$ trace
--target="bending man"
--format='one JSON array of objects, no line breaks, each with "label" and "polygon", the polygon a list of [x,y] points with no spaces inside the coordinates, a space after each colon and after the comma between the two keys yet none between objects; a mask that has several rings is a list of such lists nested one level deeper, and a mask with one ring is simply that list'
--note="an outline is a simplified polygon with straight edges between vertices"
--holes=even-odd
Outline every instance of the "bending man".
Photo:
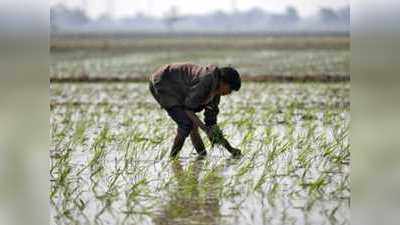
[{"label": "bending man", "polygon": [[[222,144],[235,158],[241,156],[240,150],[233,147],[228,142],[223,136],[217,125],[217,116],[219,112],[218,106],[221,96],[229,95],[234,91],[238,91],[241,86],[241,80],[238,72],[233,67],[227,67],[219,68],[213,65],[203,66],[186,63],[177,63],[163,66],[150,76],[150,91],[162,108],[166,110],[169,116],[174,120],[178,127],[172,148],[170,153],[170,157],[175,158],[179,153],[182,148],[186,138],[190,136],[191,141],[195,149],[199,155],[204,156],[207,154],[205,147],[199,133],[198,128],[202,129],[207,135],[212,143]],[[194,114],[204,110],[204,123]]]}]

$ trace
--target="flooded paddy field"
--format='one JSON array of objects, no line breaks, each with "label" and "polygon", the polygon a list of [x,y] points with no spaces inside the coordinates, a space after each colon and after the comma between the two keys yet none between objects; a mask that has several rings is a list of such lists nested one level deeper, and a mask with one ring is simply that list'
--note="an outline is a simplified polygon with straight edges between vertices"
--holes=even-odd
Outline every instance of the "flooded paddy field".
[{"label": "flooded paddy field", "polygon": [[75,78],[79,77],[100,78],[108,77],[125,78],[145,78],[159,66],[173,62],[190,62],[198,64],[215,64],[220,66],[231,65],[240,69],[241,75],[252,76],[262,76],[266,75],[273,76],[300,76],[304,75],[315,76],[325,75],[334,76],[350,76],[350,56],[349,37],[345,36],[329,37],[267,37],[263,36],[257,37],[250,36],[239,37],[220,36],[222,37],[196,37],[186,38],[182,37],[166,38],[157,38],[153,37],[143,38],[104,38],[99,37],[75,38],[53,38],[51,44],[51,56],[50,74],[51,78]]},{"label": "flooded paddy field", "polygon": [[227,151],[218,146],[212,147],[204,134],[202,136],[208,151],[208,156],[202,160],[197,158],[191,143],[187,140],[178,160],[170,162],[168,155],[175,133],[175,125],[159,107],[149,93],[147,83],[51,83],[51,114],[50,181],[51,224],[130,224],[235,224],[239,225],[254,224],[349,224],[350,188],[349,102],[350,83],[319,84],[315,83],[260,83],[244,82],[240,91],[229,96],[221,98],[220,111],[218,122],[231,143],[242,150],[244,157],[240,159],[232,159]]},{"label": "flooded paddy field", "polygon": [[[170,51],[164,52],[145,52],[115,53],[110,58],[110,53],[95,52],[91,53],[73,52],[69,55],[65,53],[55,54],[51,67],[51,76],[58,78],[87,76],[90,77],[106,77],[111,75],[121,78],[139,78],[144,77],[153,72],[156,67],[172,62],[178,62],[182,60],[200,64],[207,64],[211,62],[217,65],[235,65],[241,68],[243,75],[259,76],[262,75],[284,75],[288,76],[309,75],[334,75],[349,76],[349,66],[350,52],[347,50],[272,50],[259,51],[235,49],[237,50],[206,50],[191,52]],[[236,56],[234,57],[225,57],[227,56]]]}]

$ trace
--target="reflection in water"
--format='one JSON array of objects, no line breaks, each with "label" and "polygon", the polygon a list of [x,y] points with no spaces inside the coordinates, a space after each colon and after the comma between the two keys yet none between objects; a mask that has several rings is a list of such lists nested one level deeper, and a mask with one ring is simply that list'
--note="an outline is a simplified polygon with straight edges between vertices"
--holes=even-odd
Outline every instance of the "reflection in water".
[{"label": "reflection in water", "polygon": [[220,214],[220,205],[218,196],[222,186],[222,177],[218,174],[218,170],[211,171],[207,171],[200,181],[200,176],[199,176],[204,166],[204,160],[198,159],[189,164],[188,168],[184,169],[181,161],[178,159],[171,162],[174,177],[177,186],[168,190],[168,200],[161,208],[160,212],[153,218],[153,222],[158,225],[173,224],[206,224],[208,225],[219,224]]}]

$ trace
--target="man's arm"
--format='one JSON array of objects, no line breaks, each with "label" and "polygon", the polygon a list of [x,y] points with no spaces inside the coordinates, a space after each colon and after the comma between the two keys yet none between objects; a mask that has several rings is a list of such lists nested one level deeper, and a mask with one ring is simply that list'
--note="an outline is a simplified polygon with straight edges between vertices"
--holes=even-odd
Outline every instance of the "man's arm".
[{"label": "man's arm", "polygon": [[193,111],[189,110],[185,110],[186,113],[193,123],[205,132],[207,133],[207,136],[210,132],[210,129],[201,121]]},{"label": "man's arm", "polygon": [[[218,144],[220,144],[232,154],[235,156],[240,156],[242,152],[238,149],[234,148],[224,136],[217,124],[217,118],[219,111],[220,96],[218,95],[207,105],[204,112],[204,116],[205,124],[210,130],[210,140],[215,143],[215,138],[219,139],[218,140]],[[216,135],[213,134],[215,133]],[[219,137],[214,137],[217,136]]]},{"label": "man's arm", "polygon": [[185,108],[192,111],[196,111],[196,109],[200,108],[202,104],[202,103],[209,95],[212,90],[211,89],[213,83],[213,79],[210,75],[206,75],[202,77],[201,77],[198,83],[192,87],[191,88],[189,93],[184,102]]},{"label": "man's arm", "polygon": [[211,127],[217,124],[217,117],[219,112],[219,108],[218,106],[220,102],[220,96],[218,95],[216,95],[208,105],[206,105],[204,112],[204,120],[205,124],[207,127]]},{"label": "man's arm", "polygon": [[210,133],[210,129],[198,118],[194,112],[197,109],[202,106],[201,105],[202,101],[204,101],[210,93],[213,82],[212,76],[208,75],[207,75],[200,78],[201,79],[196,85],[192,87],[188,97],[185,100],[185,111],[186,113],[193,123],[209,135]]},{"label": "man's arm", "polygon": [[186,110],[186,112],[189,117],[195,125],[201,128],[207,135],[210,139],[211,140],[213,126],[215,126],[217,122],[217,116],[219,112],[219,110],[218,105],[220,101],[220,97],[219,95],[214,97],[212,101],[205,107],[204,116],[204,123],[200,120],[194,112],[190,110]]},{"label": "man's arm", "polygon": [[[217,144],[220,144],[226,149],[235,157],[241,156],[242,155],[240,150],[236,148],[233,147],[225,137],[223,137],[222,131],[220,131],[217,125],[214,125],[210,127],[206,126],[195,114],[193,111],[187,110],[186,109],[186,113],[195,125],[199,127],[205,132],[212,143],[215,143],[216,139],[217,138],[218,139]],[[216,137],[214,136],[218,136],[218,137]],[[216,134],[213,133],[218,133]]]}]

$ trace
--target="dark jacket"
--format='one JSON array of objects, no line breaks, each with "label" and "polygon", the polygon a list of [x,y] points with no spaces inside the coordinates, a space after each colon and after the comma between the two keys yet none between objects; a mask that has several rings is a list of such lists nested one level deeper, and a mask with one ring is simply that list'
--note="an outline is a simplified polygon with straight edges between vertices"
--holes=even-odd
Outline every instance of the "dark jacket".
[{"label": "dark jacket", "polygon": [[217,66],[211,65],[203,66],[187,63],[177,63],[163,66],[150,76],[151,89],[154,96],[163,109],[168,109],[174,106],[179,106],[192,111],[198,112],[204,109],[205,121],[206,125],[212,125],[216,123],[216,118],[219,111],[218,106],[220,99],[220,95],[211,96],[211,92],[217,88],[220,80],[220,72]]}]

